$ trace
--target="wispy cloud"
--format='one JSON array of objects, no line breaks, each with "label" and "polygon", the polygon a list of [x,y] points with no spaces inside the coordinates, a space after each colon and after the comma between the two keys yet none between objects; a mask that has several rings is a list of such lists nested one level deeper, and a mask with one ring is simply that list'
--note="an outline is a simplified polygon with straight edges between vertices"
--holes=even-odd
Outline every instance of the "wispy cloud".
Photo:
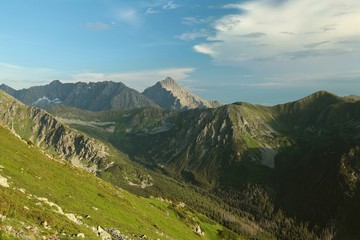
[{"label": "wispy cloud", "polygon": [[201,31],[197,31],[184,33],[178,36],[175,37],[185,41],[189,41],[196,40],[196,39],[208,37],[210,35],[208,31],[204,29],[199,30]]},{"label": "wispy cloud", "polygon": [[182,23],[186,25],[197,25],[210,23],[212,20],[212,18],[210,17],[205,18],[190,16],[186,17],[183,17],[182,19]]},{"label": "wispy cloud", "polygon": [[110,24],[105,23],[101,22],[88,22],[90,23],[86,23],[85,26],[86,29],[91,30],[98,31],[111,29],[112,25]]},{"label": "wispy cloud", "polygon": [[12,64],[8,63],[0,62],[0,84],[3,83],[17,89],[22,88],[28,87],[52,80],[52,76],[58,75],[54,69],[46,68],[38,68],[26,67]]},{"label": "wispy cloud", "polygon": [[144,9],[145,9],[145,13],[146,15],[157,14],[164,11],[177,9],[178,8],[181,6],[177,4],[172,0],[170,1],[159,0],[155,2],[148,2],[140,4],[139,8]]},{"label": "wispy cloud", "polygon": [[175,9],[179,7],[179,5],[175,3],[175,2],[171,0],[172,1],[169,1],[163,5],[162,4],[162,8],[165,10],[168,10]]},{"label": "wispy cloud", "polygon": [[156,10],[150,7],[151,8],[147,8],[145,12],[147,14],[155,14],[161,12],[158,10]]},{"label": "wispy cloud", "polygon": [[167,68],[163,69],[148,70],[133,72],[112,72],[108,73],[94,72],[85,72],[74,74],[68,79],[62,81],[67,82],[79,82],[77,81],[86,82],[94,82],[110,80],[113,81],[122,82],[128,86],[142,92],[146,88],[152,85],[156,82],[164,79],[169,76],[177,80],[184,80],[188,78],[190,73],[196,70],[193,68]]}]

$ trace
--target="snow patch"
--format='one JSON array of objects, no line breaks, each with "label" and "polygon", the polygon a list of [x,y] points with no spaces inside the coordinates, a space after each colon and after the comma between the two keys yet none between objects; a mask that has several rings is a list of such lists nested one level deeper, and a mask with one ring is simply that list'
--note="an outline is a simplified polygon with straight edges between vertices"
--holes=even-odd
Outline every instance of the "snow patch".
[{"label": "snow patch", "polygon": [[58,104],[62,103],[62,101],[60,99],[56,98],[54,100],[50,100],[48,97],[44,96],[43,97],[38,99],[38,100],[32,103],[32,105],[36,105],[40,103],[41,102],[45,101],[49,103]]}]

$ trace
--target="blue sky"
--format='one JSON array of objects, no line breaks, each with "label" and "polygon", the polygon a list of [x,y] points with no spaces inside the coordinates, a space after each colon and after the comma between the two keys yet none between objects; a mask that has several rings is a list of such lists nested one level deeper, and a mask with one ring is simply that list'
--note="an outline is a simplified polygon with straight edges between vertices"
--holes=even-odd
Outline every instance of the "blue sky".
[{"label": "blue sky", "polygon": [[190,0],[157,0],[151,1],[123,0],[5,0],[0,2],[0,82],[18,89],[36,85],[44,85],[56,79],[66,82],[84,82],[109,80],[122,82],[131,87],[141,91],[168,76],[173,77],[182,86],[187,88],[201,97],[210,100],[217,100],[227,103],[242,101],[271,105],[297,99],[318,90],[327,90],[340,95],[360,94],[360,2],[356,0],[254,0],[250,1]]}]

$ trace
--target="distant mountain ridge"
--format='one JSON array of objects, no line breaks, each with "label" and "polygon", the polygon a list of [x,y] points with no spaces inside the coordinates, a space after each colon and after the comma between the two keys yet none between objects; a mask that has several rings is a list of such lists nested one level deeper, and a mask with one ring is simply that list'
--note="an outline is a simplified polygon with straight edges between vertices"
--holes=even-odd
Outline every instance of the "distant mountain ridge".
[{"label": "distant mountain ridge", "polygon": [[148,106],[157,106],[155,103],[135,90],[128,87],[122,83],[108,81],[92,83],[94,82],[86,83],[81,82],[75,83],[62,83],[58,80],[56,80],[47,85],[31,87],[31,88],[19,90],[17,91],[5,85],[1,85],[0,88],[9,94],[26,104],[44,108],[48,108],[57,103],[62,103],[66,105],[86,110],[95,111],[100,111],[114,109],[130,109]]},{"label": "distant mountain ridge", "polygon": [[120,110],[124,110],[145,107],[160,107],[166,109],[186,110],[196,108],[211,108],[221,106],[219,102],[206,101],[191,93],[187,90],[179,86],[174,79],[168,77],[164,80],[157,83],[153,86],[148,88],[142,93],[128,87],[124,84],[120,82],[105,81],[101,82],[94,82],[86,83],[82,82],[72,83],[63,83],[58,80],[54,80],[49,84],[42,86],[36,86],[20,90],[16,90],[4,84],[0,85],[0,89],[6,92],[26,104],[35,106],[44,109],[48,109],[58,104],[63,104],[68,106],[91,111],[102,111],[115,109]]},{"label": "distant mountain ridge", "polygon": [[146,89],[143,93],[147,97],[152,100],[161,107],[165,109],[187,110],[197,108],[212,108],[221,106],[220,102],[208,101],[204,100],[193,94],[187,90],[179,86],[173,78],[167,77],[166,79],[158,82],[153,86]]}]

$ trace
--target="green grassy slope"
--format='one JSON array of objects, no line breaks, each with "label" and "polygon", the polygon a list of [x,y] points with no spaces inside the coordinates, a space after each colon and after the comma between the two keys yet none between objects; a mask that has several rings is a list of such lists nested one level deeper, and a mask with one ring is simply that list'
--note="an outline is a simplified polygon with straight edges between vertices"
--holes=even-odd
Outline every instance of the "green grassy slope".
[{"label": "green grassy slope", "polygon": [[[0,212],[1,216],[0,225],[2,237],[6,239],[16,236],[21,240],[27,236],[37,240],[43,236],[49,237],[56,235],[60,238],[66,239],[73,234],[83,233],[87,239],[97,239],[96,233],[91,229],[99,227],[117,229],[122,233],[133,238],[137,236],[144,235],[151,239],[219,239],[218,231],[223,227],[186,207],[180,207],[176,204],[162,201],[152,198],[146,198],[138,197],[124,190],[117,188],[85,171],[74,167],[68,163],[61,160],[51,159],[44,154],[40,149],[21,140],[4,127],[0,127],[0,162],[1,168],[0,175],[7,180],[9,187],[0,186]],[[198,224],[206,232],[202,238],[194,233],[194,229]],[[82,224],[77,224],[63,214],[74,214]]]}]

